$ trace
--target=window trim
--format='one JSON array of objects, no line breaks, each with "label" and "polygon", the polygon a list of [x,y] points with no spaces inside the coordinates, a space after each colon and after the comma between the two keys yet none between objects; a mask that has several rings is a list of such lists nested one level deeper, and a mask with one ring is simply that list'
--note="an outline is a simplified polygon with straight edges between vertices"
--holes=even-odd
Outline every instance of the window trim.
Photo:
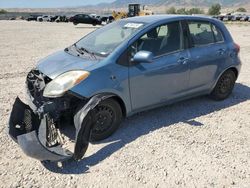
[{"label": "window trim", "polygon": [[184,40],[183,31],[182,24],[181,20],[174,20],[176,21],[172,21],[158,25],[145,32],[142,34],[131,44],[130,44],[128,48],[130,48],[132,44],[135,44],[133,43],[137,41],[147,33],[156,28],[166,25],[176,22],[180,23],[179,24],[180,30],[180,49],[175,51],[169,52],[164,53],[159,55],[155,55],[153,58],[153,60],[160,58],[163,56],[165,56],[175,53],[180,52],[184,50],[185,50],[184,42],[183,38]]},{"label": "window trim", "polygon": [[[186,28],[187,26],[189,40],[190,44],[188,48],[189,49],[196,48],[200,48],[213,45],[214,44],[220,44],[225,43],[225,38],[223,34],[223,32],[221,32],[221,30],[214,24],[210,22],[212,21],[204,20],[193,20],[187,19],[189,20],[185,20]],[[213,43],[209,43],[201,45],[195,46],[193,41],[191,37],[191,33],[189,27],[189,23],[192,22],[207,23],[211,26],[210,27],[213,34],[214,41]],[[220,41],[216,42],[216,41],[213,29],[212,30],[212,25],[214,25],[217,30],[221,33],[223,40],[224,41]]]},{"label": "window trim", "polygon": [[[213,31],[214,38],[216,42],[215,43],[215,44],[224,43],[225,42],[225,38],[223,34],[219,28],[214,24],[210,22],[212,33]],[[216,41],[216,38],[214,32],[212,28],[214,26],[217,31],[221,34],[223,40],[221,41]]]},{"label": "window trim", "polygon": [[[185,50],[184,43],[184,42],[183,38],[184,40],[183,31],[181,20],[177,20],[179,21],[172,21],[175,22],[179,22],[180,34],[180,49],[175,51],[163,53],[163,54],[156,56],[154,56],[153,60],[161,58],[161,57],[170,55],[176,53],[181,52]],[[173,22],[170,22],[162,25],[166,25]]]},{"label": "window trim", "polygon": [[[145,28],[146,31],[141,33],[140,35],[136,35],[128,41],[126,49],[123,50],[117,58],[116,63],[117,64],[128,67],[132,66],[135,64],[131,64],[131,62],[128,56],[129,56],[129,54],[128,49],[138,40],[148,32],[150,32],[152,29],[165,25],[175,22],[178,22],[180,26],[180,37],[181,49],[174,51],[166,53],[156,56],[154,56],[153,60],[156,60],[164,56],[167,56],[175,53],[179,53],[184,51],[188,49],[189,49],[190,43],[190,41],[188,41],[188,46],[185,46],[184,41],[184,35],[183,30],[184,32],[184,27],[186,27],[186,20],[182,20],[178,19],[178,20],[169,21],[164,23],[158,24],[157,25],[155,24],[153,28],[147,29]],[[128,63],[124,64],[119,62],[120,57],[126,53],[127,55],[127,59]],[[189,30],[187,30],[187,39],[190,40],[189,34]],[[134,42],[131,42],[132,41]]]}]

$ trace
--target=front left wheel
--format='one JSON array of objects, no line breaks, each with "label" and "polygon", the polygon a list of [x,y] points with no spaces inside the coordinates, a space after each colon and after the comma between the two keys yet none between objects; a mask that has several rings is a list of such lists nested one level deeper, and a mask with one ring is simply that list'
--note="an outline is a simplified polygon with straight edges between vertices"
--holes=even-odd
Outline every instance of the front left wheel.
[{"label": "front left wheel", "polygon": [[92,131],[91,136],[91,140],[94,141],[99,141],[107,138],[113,134],[118,128],[122,120],[122,110],[119,103],[115,100],[111,98],[105,100],[101,102],[95,107],[94,112],[94,118],[95,122]]}]

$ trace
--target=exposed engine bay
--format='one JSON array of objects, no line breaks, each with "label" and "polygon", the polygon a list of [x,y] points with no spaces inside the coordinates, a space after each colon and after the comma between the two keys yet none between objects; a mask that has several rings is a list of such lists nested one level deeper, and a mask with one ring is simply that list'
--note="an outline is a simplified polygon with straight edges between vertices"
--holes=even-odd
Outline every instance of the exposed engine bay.
[{"label": "exposed engine bay", "polygon": [[[26,85],[27,83],[27,93],[29,97],[29,104],[25,104],[17,97],[13,106],[9,122],[9,134],[20,146],[24,152],[24,153],[33,158],[43,161],[61,161],[69,159],[73,157],[76,160],[80,160],[84,155],[88,147],[94,120],[94,108],[103,100],[112,96],[113,95],[103,95],[105,94],[96,95],[89,99],[78,96],[74,93],[68,92],[62,97],[54,98],[47,98],[43,96],[44,87],[52,80],[38,70],[32,70],[27,76]],[[72,117],[72,121],[74,124],[76,132],[75,131],[74,149],[71,151],[64,147],[65,141],[60,130],[61,123],[64,119],[64,117]]]}]

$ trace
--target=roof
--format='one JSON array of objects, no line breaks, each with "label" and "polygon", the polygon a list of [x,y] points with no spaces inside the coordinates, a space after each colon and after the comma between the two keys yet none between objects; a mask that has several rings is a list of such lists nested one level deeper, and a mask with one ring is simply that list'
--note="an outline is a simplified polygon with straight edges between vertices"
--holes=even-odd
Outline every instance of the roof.
[{"label": "roof", "polygon": [[173,15],[165,14],[163,15],[159,15],[143,16],[131,17],[126,19],[126,21],[138,22],[151,23],[162,21],[166,20],[167,19],[184,18],[188,18],[192,19],[195,18],[208,19],[209,21],[210,17],[203,15],[205,16],[198,16],[182,15]]}]

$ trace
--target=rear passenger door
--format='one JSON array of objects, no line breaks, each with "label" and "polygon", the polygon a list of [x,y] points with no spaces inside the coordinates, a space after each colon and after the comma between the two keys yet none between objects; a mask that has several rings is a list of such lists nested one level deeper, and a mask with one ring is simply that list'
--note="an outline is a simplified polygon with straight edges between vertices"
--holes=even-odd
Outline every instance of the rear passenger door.
[{"label": "rear passenger door", "polygon": [[223,36],[220,30],[216,26],[209,22],[205,21],[187,21],[186,24],[187,29],[188,27],[191,46],[189,50],[191,56],[190,67],[190,79],[189,83],[190,91],[196,92],[208,90],[210,89],[215,77],[219,65],[226,61],[227,57],[227,48],[224,42]]}]

